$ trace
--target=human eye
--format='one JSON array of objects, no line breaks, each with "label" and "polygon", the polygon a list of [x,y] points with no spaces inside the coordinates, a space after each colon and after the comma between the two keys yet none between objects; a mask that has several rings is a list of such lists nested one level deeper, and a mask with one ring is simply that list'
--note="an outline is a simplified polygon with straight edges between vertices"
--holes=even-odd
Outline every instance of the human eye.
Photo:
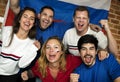
[{"label": "human eye", "polygon": [[82,51],[86,50],[86,48],[81,48]]},{"label": "human eye", "polygon": [[84,16],[83,20],[87,20],[89,18],[85,17]]},{"label": "human eye", "polygon": [[24,14],[23,17],[26,18],[27,18],[27,15]]},{"label": "human eye", "polygon": [[46,49],[50,49],[50,46],[46,46]]},{"label": "human eye", "polygon": [[58,49],[60,47],[56,46],[55,45],[55,49]]},{"label": "human eye", "polygon": [[95,50],[95,47],[91,47],[90,50]]},{"label": "human eye", "polygon": [[35,18],[33,17],[31,17],[30,20],[35,20]]}]

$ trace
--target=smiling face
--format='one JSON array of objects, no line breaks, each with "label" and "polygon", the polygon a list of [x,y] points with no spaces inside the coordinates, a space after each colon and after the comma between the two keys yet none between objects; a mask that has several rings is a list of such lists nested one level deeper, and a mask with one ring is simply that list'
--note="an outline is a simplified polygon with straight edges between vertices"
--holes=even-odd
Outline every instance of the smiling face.
[{"label": "smiling face", "polygon": [[86,33],[88,29],[89,20],[88,13],[87,11],[76,11],[75,14],[74,19],[73,17],[74,24],[78,34],[82,35]]},{"label": "smiling face", "polygon": [[50,9],[45,8],[39,15],[39,19],[38,17],[40,26],[41,29],[46,29],[52,24],[53,20],[53,18],[54,12]]},{"label": "smiling face", "polygon": [[19,21],[20,25],[20,29],[25,31],[28,32],[29,32],[30,29],[34,26],[35,20],[35,13],[33,12],[34,11],[26,10],[21,17],[21,19]]},{"label": "smiling face", "polygon": [[60,43],[55,39],[52,39],[48,41],[46,45],[46,56],[47,60],[51,63],[58,63],[60,58],[62,54],[62,51]]},{"label": "smiling face", "polygon": [[95,62],[95,60],[97,52],[95,48],[94,44],[90,43],[85,43],[81,46],[80,53],[81,57],[84,63],[88,66],[92,66]]}]

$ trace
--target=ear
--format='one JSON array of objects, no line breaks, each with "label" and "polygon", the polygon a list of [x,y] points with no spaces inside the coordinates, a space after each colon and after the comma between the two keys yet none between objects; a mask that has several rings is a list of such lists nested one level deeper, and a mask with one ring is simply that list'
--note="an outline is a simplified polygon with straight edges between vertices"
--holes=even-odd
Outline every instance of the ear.
[{"label": "ear", "polygon": [[37,16],[38,20],[40,17],[40,12]]},{"label": "ear", "polygon": [[74,21],[74,16],[73,18],[73,23]]},{"label": "ear", "polygon": [[98,48],[95,53],[96,54],[100,53],[99,52]]},{"label": "ear", "polygon": [[88,22],[89,24],[90,20],[88,17]]}]

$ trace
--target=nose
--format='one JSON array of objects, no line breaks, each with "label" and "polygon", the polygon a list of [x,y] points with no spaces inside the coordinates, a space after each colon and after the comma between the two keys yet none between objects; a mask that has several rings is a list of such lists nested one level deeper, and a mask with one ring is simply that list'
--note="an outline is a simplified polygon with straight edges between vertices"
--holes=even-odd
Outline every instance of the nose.
[{"label": "nose", "polygon": [[50,52],[53,52],[55,50],[52,48],[50,48]]},{"label": "nose", "polygon": [[46,16],[46,20],[49,20],[49,16]]},{"label": "nose", "polygon": [[89,54],[90,53],[89,50],[86,50],[86,53]]},{"label": "nose", "polygon": [[82,22],[84,20],[81,18],[79,18],[79,22]]},{"label": "nose", "polygon": [[26,19],[29,23],[30,19],[30,18],[26,18]]}]

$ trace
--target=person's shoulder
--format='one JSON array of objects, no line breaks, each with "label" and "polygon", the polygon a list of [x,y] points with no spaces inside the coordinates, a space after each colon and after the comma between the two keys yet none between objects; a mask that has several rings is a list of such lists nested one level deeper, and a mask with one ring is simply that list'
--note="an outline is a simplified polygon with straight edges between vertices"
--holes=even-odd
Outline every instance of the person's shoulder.
[{"label": "person's shoulder", "polygon": [[65,32],[68,33],[75,32],[76,29],[74,27],[69,29]]},{"label": "person's shoulder", "polygon": [[105,58],[102,62],[109,64],[111,64],[117,61],[115,57],[112,53],[109,53],[107,58]]},{"label": "person's shoulder", "polygon": [[32,44],[35,42],[35,38],[33,39],[28,38],[28,42]]},{"label": "person's shoulder", "polygon": [[77,67],[75,68],[74,73],[78,73],[84,68],[84,64],[83,63],[81,64]]},{"label": "person's shoulder", "polygon": [[99,33],[93,30],[89,27],[88,30],[88,32],[94,34]]},{"label": "person's shoulder", "polygon": [[80,56],[75,56],[71,54],[66,54],[66,59],[72,61],[72,62],[77,61],[81,62],[82,61]]}]

